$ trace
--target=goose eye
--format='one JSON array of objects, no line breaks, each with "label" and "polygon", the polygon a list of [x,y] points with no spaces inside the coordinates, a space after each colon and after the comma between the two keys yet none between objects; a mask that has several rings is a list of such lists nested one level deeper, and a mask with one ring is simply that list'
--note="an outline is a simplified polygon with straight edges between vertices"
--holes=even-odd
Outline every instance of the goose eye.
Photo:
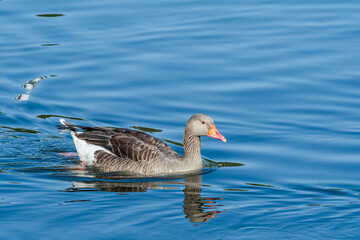
[{"label": "goose eye", "polygon": [[202,121],[202,124],[205,124],[205,121]]}]

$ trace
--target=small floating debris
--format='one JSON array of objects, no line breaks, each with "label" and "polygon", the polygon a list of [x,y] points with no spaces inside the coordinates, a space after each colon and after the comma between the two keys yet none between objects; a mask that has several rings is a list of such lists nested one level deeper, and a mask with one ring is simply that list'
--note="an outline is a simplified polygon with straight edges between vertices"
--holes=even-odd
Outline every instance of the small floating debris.
[{"label": "small floating debris", "polygon": [[17,96],[16,97],[15,99],[19,101],[25,101],[29,100],[30,96],[29,94],[21,94]]},{"label": "small floating debris", "polygon": [[19,101],[28,101],[30,98],[30,94],[32,90],[38,83],[40,81],[43,79],[47,78],[46,76],[42,76],[42,77],[37,78],[30,81],[28,81],[23,85],[21,86],[27,90],[27,93],[23,94],[17,95],[15,99]]},{"label": "small floating debris", "polygon": [[30,81],[27,81],[26,84],[22,86],[24,88],[28,90],[29,91],[31,91],[37,84],[40,80],[47,78],[46,76],[41,76],[43,77],[40,77]]}]

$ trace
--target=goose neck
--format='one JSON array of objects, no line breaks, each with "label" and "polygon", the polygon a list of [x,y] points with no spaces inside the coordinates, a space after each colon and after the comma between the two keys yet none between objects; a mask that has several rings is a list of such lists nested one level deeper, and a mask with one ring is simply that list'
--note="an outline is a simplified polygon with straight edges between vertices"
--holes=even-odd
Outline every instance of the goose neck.
[{"label": "goose neck", "polygon": [[200,152],[201,145],[201,141],[199,136],[195,136],[190,133],[186,128],[185,130],[183,139],[184,149],[184,159],[187,161],[201,161],[201,150]]}]

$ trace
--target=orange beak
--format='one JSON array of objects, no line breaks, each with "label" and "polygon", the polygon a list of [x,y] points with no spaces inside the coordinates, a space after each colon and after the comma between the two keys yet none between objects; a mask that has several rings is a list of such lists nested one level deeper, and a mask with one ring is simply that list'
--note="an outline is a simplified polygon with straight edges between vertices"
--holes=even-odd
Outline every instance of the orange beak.
[{"label": "orange beak", "polygon": [[210,126],[210,130],[207,135],[208,137],[212,137],[213,138],[223,140],[221,141],[226,142],[226,138],[220,134],[220,132],[216,129],[215,124],[211,124]]}]

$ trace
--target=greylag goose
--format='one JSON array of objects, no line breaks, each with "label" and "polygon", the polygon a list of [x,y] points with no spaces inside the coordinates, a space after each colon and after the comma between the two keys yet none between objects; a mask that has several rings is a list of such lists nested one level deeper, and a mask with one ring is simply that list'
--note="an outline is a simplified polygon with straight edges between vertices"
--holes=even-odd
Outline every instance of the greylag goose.
[{"label": "greylag goose", "polygon": [[105,172],[127,172],[131,174],[150,176],[176,174],[186,173],[198,171],[202,169],[202,160],[200,150],[201,141],[199,136],[206,136],[222,140],[226,143],[226,138],[222,136],[215,126],[214,122],[210,117],[203,114],[194,114],[188,121],[186,125],[183,138],[184,150],[184,157],[177,153],[165,143],[154,137],[146,133],[140,131],[121,128],[91,127],[74,125],[61,118],[60,121],[63,125],[57,126],[61,129],[69,129],[71,133],[79,157],[85,164],[94,166]]}]

